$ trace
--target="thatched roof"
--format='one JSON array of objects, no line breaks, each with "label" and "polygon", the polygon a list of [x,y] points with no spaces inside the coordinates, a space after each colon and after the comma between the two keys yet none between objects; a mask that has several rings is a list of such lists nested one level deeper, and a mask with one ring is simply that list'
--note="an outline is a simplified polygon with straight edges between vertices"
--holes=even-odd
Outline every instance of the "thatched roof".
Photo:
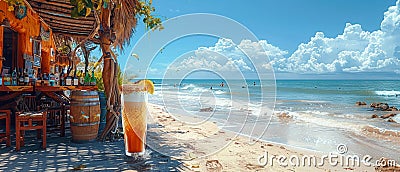
[{"label": "thatched roof", "polygon": [[[73,7],[70,3],[70,0],[29,0],[25,3],[29,3],[33,10],[38,13],[41,18],[51,27],[54,34],[72,37],[73,39],[77,40],[88,37],[96,26],[96,21],[93,13],[86,17],[72,18],[71,13]],[[116,4],[120,4],[116,9],[115,7],[111,20],[113,25],[112,29],[116,34],[116,39],[113,45],[122,48],[125,43],[129,43],[132,34],[137,22],[136,17],[137,7],[141,4],[136,0],[110,0]]]}]

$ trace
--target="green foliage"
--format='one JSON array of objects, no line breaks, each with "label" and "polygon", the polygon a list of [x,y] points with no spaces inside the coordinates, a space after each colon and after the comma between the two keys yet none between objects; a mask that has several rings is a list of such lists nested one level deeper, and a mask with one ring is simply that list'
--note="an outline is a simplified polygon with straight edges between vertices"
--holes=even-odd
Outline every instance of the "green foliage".
[{"label": "green foliage", "polygon": [[71,13],[71,17],[76,17],[83,16],[87,17],[91,12],[94,6],[92,0],[71,0],[71,5],[73,5],[74,6]]},{"label": "green foliage", "polygon": [[163,26],[161,24],[162,22],[160,18],[154,16],[155,9],[152,5],[152,0],[146,2],[146,1],[141,0],[140,2],[139,0],[140,5],[140,9],[139,9],[137,14],[139,17],[143,17],[143,20],[142,20],[145,24],[147,29],[153,29],[153,30],[157,29],[162,30],[163,28]]}]

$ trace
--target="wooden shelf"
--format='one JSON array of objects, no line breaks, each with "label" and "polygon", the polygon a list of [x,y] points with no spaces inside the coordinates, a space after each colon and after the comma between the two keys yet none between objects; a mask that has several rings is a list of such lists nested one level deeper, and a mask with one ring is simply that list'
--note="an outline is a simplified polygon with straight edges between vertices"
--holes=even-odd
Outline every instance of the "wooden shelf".
[{"label": "wooden shelf", "polygon": [[17,91],[26,92],[33,91],[33,86],[0,86],[0,91],[4,91],[19,92]]},{"label": "wooden shelf", "polygon": [[[97,90],[97,86],[36,86],[35,89],[35,91],[46,92],[57,91],[76,90],[85,90],[92,91]],[[29,92],[34,91],[33,88],[33,86],[0,86],[0,91],[7,92]]]},{"label": "wooden shelf", "polygon": [[36,89],[38,91],[46,92],[47,91],[58,91],[75,90],[86,90],[90,91],[97,90],[97,86],[37,86]]}]

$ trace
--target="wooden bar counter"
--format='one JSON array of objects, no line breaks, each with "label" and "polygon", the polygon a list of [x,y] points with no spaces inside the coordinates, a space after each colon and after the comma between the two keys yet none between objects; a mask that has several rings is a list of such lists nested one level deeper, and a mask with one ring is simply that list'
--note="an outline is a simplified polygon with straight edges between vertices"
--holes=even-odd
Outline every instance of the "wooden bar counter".
[{"label": "wooden bar counter", "polygon": [[50,98],[59,103],[65,103],[69,104],[70,99],[69,98],[69,97],[65,95],[63,91],[69,90],[73,91],[74,90],[82,90],[93,91],[97,90],[97,86],[0,86],[0,109],[4,109],[15,108],[19,101],[16,98],[21,95],[27,93],[38,92]]},{"label": "wooden bar counter", "polygon": [[[35,91],[44,92],[53,92],[71,90],[85,90],[92,91],[97,90],[97,86],[35,86]],[[34,86],[0,86],[0,92],[30,92],[34,91]]]}]

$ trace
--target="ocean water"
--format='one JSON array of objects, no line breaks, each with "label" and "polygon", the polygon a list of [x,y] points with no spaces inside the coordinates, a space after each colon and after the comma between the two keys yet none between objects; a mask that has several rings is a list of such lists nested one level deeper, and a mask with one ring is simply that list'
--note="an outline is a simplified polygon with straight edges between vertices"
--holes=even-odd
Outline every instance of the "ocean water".
[{"label": "ocean water", "polygon": [[[359,101],[366,102],[368,105],[373,102],[384,102],[392,106],[400,107],[400,81],[344,80],[291,80],[263,81],[261,86],[260,80],[212,80],[186,79],[184,80],[153,80],[156,87],[155,95],[149,97],[149,102],[164,106],[168,112],[186,115],[190,115],[203,120],[211,120],[217,122],[220,128],[263,139],[268,141],[281,143],[297,147],[324,152],[335,152],[339,144],[345,144],[351,154],[364,155],[370,155],[377,159],[383,156],[400,160],[400,124],[391,123],[381,119],[371,119],[372,114],[382,115],[390,112],[375,111],[368,106],[356,106],[355,102]],[[290,118],[279,118],[280,113],[287,113]],[[400,123],[400,114],[393,119]],[[187,122],[195,126],[196,122]],[[225,86],[220,86],[223,81]]]}]

